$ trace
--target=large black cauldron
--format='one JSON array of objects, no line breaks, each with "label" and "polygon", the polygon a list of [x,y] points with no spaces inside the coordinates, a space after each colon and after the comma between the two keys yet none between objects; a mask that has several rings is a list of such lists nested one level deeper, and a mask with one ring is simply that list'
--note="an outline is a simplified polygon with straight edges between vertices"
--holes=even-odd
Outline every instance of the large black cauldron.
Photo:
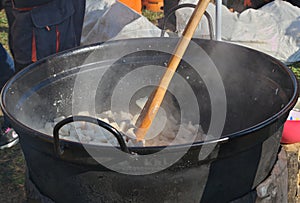
[{"label": "large black cauldron", "polygon": [[[54,144],[52,136],[41,133],[38,129],[42,127],[44,121],[49,121],[58,116],[72,114],[72,99],[75,81],[81,67],[89,67],[82,74],[90,74],[91,81],[95,71],[116,58],[121,58],[110,64],[96,92],[96,110],[101,111],[109,108],[111,93],[103,93],[104,90],[113,90],[119,80],[134,69],[146,65],[164,65],[171,55],[159,51],[162,47],[168,47],[173,50],[177,39],[155,38],[116,41],[72,50],[40,61],[24,69],[9,81],[3,90],[1,104],[2,109],[19,135],[30,177],[42,194],[58,202],[226,202],[234,200],[248,193],[267,177],[276,159],[283,125],[290,110],[297,100],[297,82],[292,72],[277,60],[262,53],[246,48],[221,42],[194,39],[193,41],[202,47],[216,66],[224,85],[226,96],[226,122],[220,138],[205,142],[194,143],[191,147],[183,145],[170,148],[163,153],[175,154],[187,148],[187,153],[171,166],[161,171],[147,175],[128,175],[118,173],[96,162],[79,143],[61,140],[60,144],[64,147],[64,153],[58,157],[54,152]],[[177,72],[191,85],[199,103],[200,123],[207,133],[211,122],[212,108],[211,93],[204,81],[209,73],[202,75],[197,74],[188,62],[183,61]],[[198,64],[204,64],[204,60],[199,52],[190,47],[187,53],[188,60],[198,61]],[[87,146],[99,150],[99,156],[114,161],[111,152],[111,147]],[[163,146],[129,149],[140,154],[152,154],[163,149]],[[203,160],[198,158],[204,146],[213,146],[213,151]],[[123,47],[133,48],[137,51],[121,56],[113,55]],[[83,99],[87,99],[90,87],[87,80],[81,84],[87,95]],[[140,47],[151,47],[151,50],[145,51]],[[185,91],[179,88],[175,90],[180,93]],[[220,83],[215,81],[211,84]],[[98,65],[94,66],[95,61]]]}]

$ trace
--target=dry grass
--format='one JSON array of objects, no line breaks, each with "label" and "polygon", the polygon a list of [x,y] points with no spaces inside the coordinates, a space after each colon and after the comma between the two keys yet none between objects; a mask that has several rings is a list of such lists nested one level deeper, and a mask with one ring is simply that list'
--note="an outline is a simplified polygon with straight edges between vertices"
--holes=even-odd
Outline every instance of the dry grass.
[{"label": "dry grass", "polygon": [[164,16],[163,12],[154,12],[147,10],[143,10],[142,13],[142,15],[148,18],[148,20],[155,24],[157,24],[157,20],[163,18]]},{"label": "dry grass", "polygon": [[300,82],[300,62],[296,62],[298,63],[295,63],[289,66],[293,72],[294,72]]},{"label": "dry grass", "polygon": [[8,30],[8,26],[4,10],[3,10],[1,11],[0,12],[0,43],[2,43],[4,47],[8,50],[9,46],[8,48],[8,40],[7,36]]}]

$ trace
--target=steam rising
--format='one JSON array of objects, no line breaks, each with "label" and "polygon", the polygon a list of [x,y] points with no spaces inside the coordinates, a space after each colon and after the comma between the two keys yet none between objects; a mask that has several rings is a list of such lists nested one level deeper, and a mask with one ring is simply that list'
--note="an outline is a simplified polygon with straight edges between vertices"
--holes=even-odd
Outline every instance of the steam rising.
[{"label": "steam rising", "polygon": [[[198,124],[194,125],[190,122],[181,124],[179,128],[184,132],[184,136],[176,139],[176,136],[178,132],[178,123],[172,115],[167,120],[165,110],[160,109],[152,124],[152,125],[144,140],[137,142],[135,132],[136,127],[135,124],[139,114],[132,115],[132,114],[122,111],[118,112],[106,111],[97,115],[97,118],[109,124],[124,134],[123,138],[129,147],[140,146],[162,146],[191,143],[194,143],[195,134],[197,134],[197,138],[195,141],[204,141],[204,136],[202,128]],[[60,133],[61,138],[72,141],[79,142],[86,144],[92,144],[106,146],[119,146],[119,145],[115,137],[104,129],[96,125],[84,122],[75,122],[71,124],[68,124],[61,128]],[[53,122],[47,122],[41,131],[50,135],[52,134],[53,128],[58,122],[66,118],[67,117],[61,116],[54,119]],[[136,101],[136,103],[141,110],[144,106],[147,100],[147,96]],[[79,115],[92,116],[87,112],[80,112]]]}]

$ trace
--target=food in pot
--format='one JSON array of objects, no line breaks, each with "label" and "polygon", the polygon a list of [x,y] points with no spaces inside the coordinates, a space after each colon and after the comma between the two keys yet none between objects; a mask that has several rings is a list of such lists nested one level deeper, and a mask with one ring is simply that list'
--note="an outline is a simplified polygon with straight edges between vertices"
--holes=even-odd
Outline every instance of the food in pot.
[{"label": "food in pot", "polygon": [[[96,116],[99,119],[109,124],[124,134],[123,138],[125,141],[128,147],[140,146],[161,146],[190,143],[204,140],[205,136],[201,127],[199,124],[194,125],[190,122],[178,125],[176,120],[172,116],[168,117],[168,120],[165,124],[163,132],[156,135],[146,136],[144,140],[138,142],[136,138],[134,125],[139,115],[140,114],[132,115],[123,111],[119,112],[106,111]],[[78,142],[79,141],[83,143],[102,145],[115,146],[119,145],[116,138],[113,135],[103,128],[94,124],[80,121],[64,125],[60,130],[60,135],[62,139]],[[51,122],[46,122],[44,129],[40,129],[47,134],[52,134],[55,124],[67,117],[62,116],[57,118],[56,118]],[[80,112],[79,115],[92,116],[87,112]],[[178,130],[180,127],[180,136],[178,136]],[[158,123],[160,123],[160,118],[158,118]]]},{"label": "food in pot", "polygon": [[[95,117],[111,125],[119,131],[123,133],[123,137],[128,147],[157,146],[163,146],[181,144],[192,143],[195,141],[203,141],[207,137],[203,132],[202,127],[198,124],[192,124],[191,122],[179,124],[173,116],[171,115],[167,117],[159,111],[152,124],[150,129],[142,141],[137,141],[135,133],[136,128],[135,124],[140,114],[133,115],[129,113],[121,111],[119,112],[114,112],[110,110],[94,116],[87,111],[79,112],[78,115],[93,117]],[[115,146],[119,145],[116,138],[113,135],[103,128],[97,125],[90,123],[79,121],[74,122],[63,126],[59,131],[61,138],[72,141],[91,144]],[[66,118],[65,116],[61,116],[54,119],[53,122],[47,122],[41,131],[46,133],[52,135],[53,129],[56,124]],[[144,97],[139,99],[135,102],[138,107],[142,109],[146,103],[148,98]]]}]

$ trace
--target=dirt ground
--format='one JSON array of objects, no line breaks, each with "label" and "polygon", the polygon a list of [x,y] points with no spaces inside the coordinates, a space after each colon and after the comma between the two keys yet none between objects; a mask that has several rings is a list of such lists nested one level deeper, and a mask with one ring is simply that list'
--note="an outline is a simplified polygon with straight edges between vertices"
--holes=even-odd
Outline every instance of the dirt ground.
[{"label": "dirt ground", "polygon": [[[25,174],[25,163],[21,148],[19,144],[9,149],[0,150],[0,203],[9,203],[11,202],[22,203],[26,202],[24,186]],[[4,119],[1,115],[0,120]]]},{"label": "dirt ground", "polygon": [[22,202],[26,202],[25,194],[24,189],[25,169],[25,165],[24,160],[21,149],[19,144],[10,149],[2,150],[0,152],[0,202],[4,203],[9,202],[14,202],[18,203]]}]

